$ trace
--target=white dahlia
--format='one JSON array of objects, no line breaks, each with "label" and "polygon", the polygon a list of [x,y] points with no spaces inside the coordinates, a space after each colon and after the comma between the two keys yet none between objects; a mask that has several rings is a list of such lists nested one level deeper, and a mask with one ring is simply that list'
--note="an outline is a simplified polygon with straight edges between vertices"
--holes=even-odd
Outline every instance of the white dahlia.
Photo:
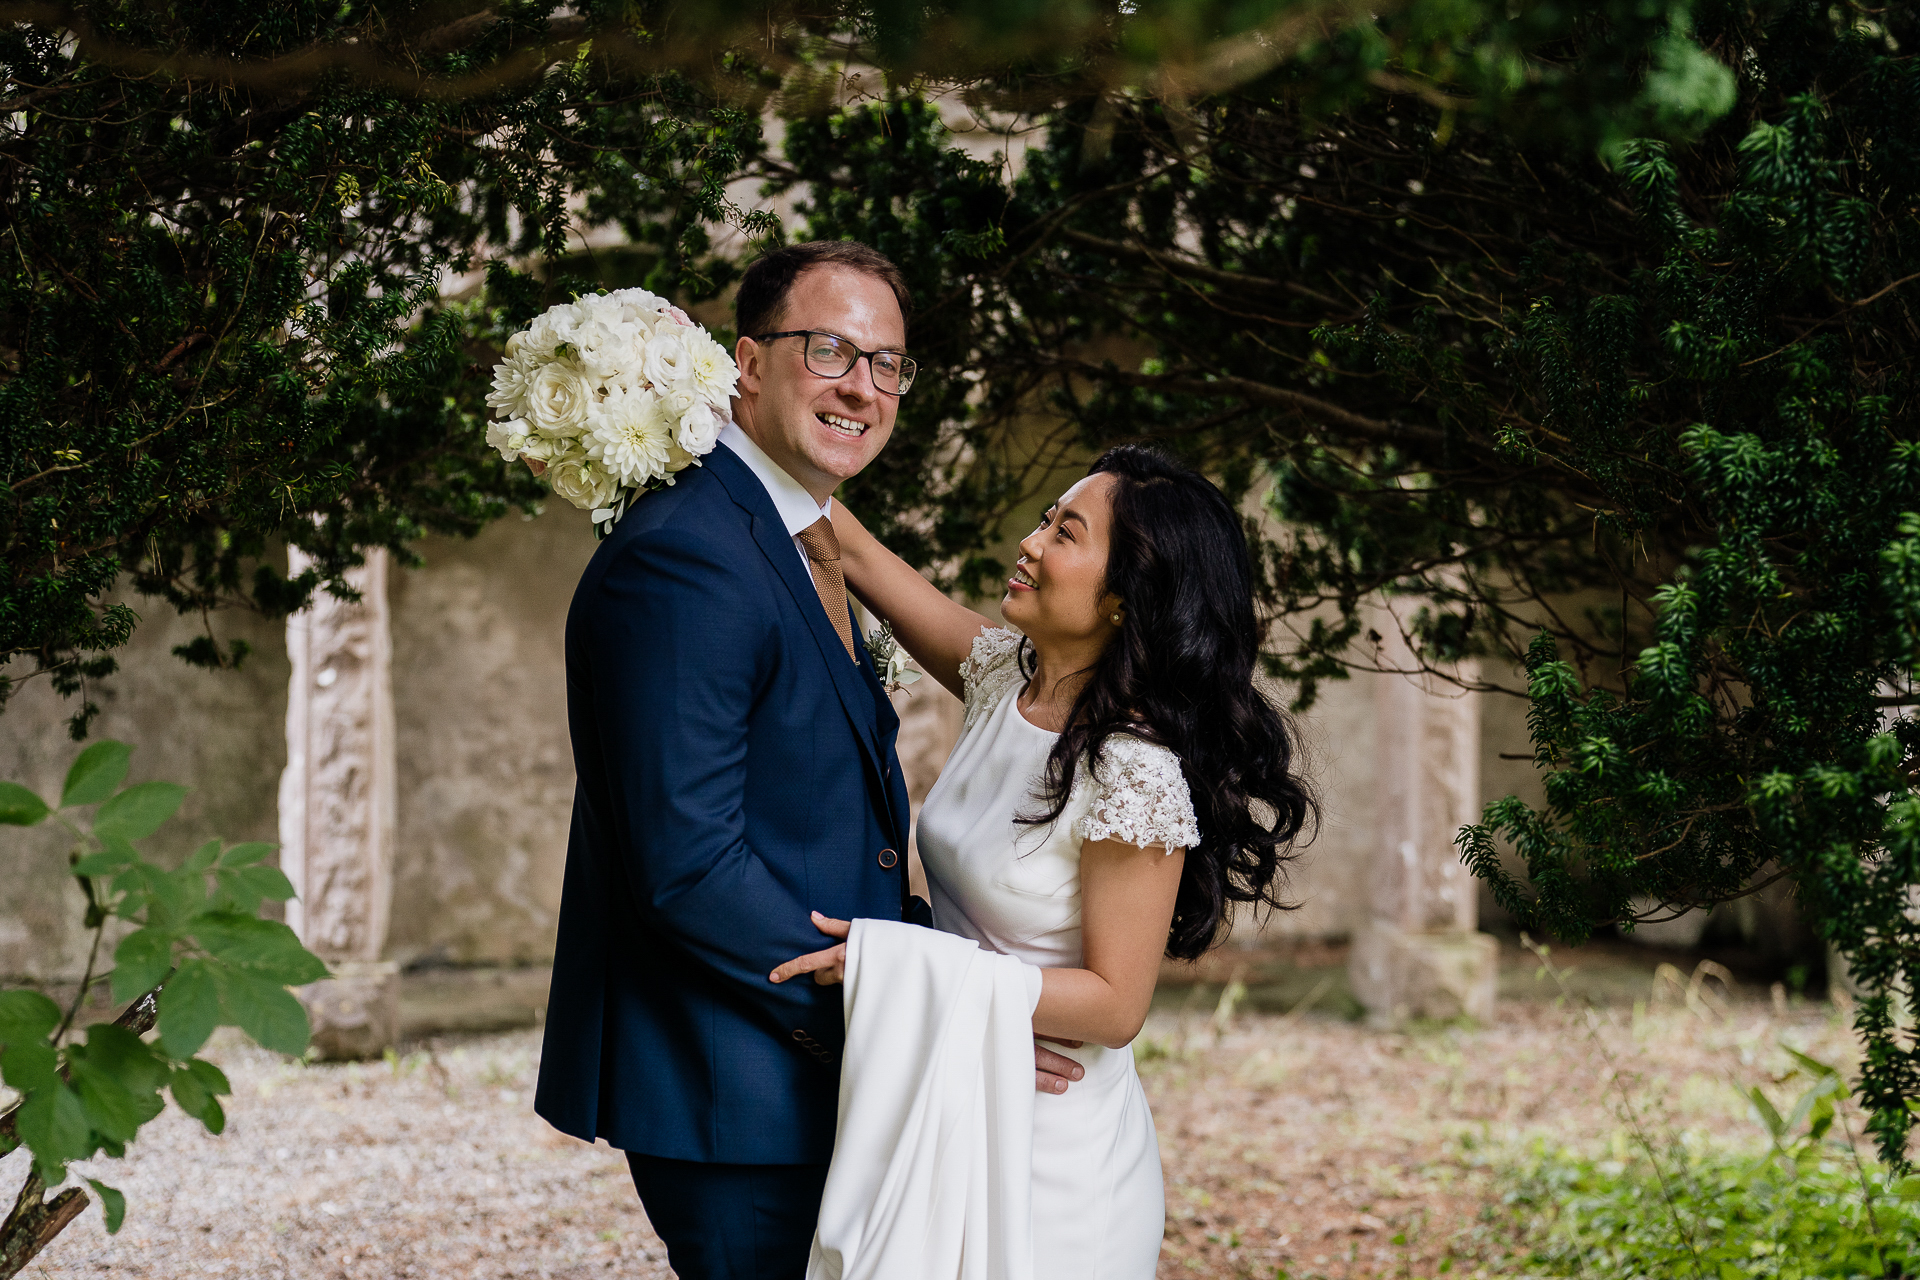
[{"label": "white dahlia", "polygon": [[583,442],[587,452],[622,486],[641,486],[668,473],[669,449],[673,442],[675,422],[666,415],[659,397],[646,390],[613,390],[588,416],[588,433]]},{"label": "white dahlia", "polygon": [[737,390],[738,370],[729,352],[702,329],[689,329],[686,343],[688,350],[688,388],[699,398],[717,406],[726,406]]}]

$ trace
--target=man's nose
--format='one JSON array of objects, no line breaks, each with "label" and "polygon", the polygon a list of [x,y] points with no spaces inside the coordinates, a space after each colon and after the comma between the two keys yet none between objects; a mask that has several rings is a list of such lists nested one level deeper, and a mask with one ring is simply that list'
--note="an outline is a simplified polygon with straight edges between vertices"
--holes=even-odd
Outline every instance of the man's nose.
[{"label": "man's nose", "polygon": [[879,392],[873,380],[870,360],[862,356],[856,359],[853,365],[839,381],[837,388],[844,396],[859,403],[868,403],[877,399]]}]

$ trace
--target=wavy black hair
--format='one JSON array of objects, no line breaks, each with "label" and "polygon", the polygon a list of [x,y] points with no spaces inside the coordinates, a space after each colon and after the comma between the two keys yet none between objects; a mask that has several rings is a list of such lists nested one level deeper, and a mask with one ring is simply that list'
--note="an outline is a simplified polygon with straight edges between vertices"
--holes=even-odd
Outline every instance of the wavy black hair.
[{"label": "wavy black hair", "polygon": [[[1250,558],[1242,526],[1230,503],[1209,480],[1152,448],[1127,444],[1107,450],[1088,471],[1116,478],[1105,590],[1122,600],[1120,632],[1097,660],[1050,755],[1037,792],[1044,811],[1020,816],[1021,823],[1048,824],[1059,820],[1083,762],[1098,773],[1101,747],[1112,734],[1128,733],[1169,747],[1180,759],[1200,828],[1200,845],[1187,851],[1165,954],[1193,960],[1226,938],[1233,903],[1255,903],[1286,911],[1298,905],[1280,898],[1296,838],[1318,812],[1310,787],[1298,771],[1289,723],[1252,682],[1261,636],[1255,615]],[[1033,674],[1031,642],[1021,648],[1022,669]]]}]

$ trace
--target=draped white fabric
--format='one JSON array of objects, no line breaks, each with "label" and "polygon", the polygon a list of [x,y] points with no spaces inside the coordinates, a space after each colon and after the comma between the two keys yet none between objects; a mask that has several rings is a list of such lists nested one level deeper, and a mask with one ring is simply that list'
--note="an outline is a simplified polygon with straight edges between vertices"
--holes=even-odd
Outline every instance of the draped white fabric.
[{"label": "draped white fabric", "polygon": [[1035,1096],[1031,1014],[1040,992],[1040,970],[1009,956],[987,951],[970,939],[897,922],[862,919],[853,921],[845,970],[846,1051],[843,1061],[836,1142],[808,1270],[809,1280],[1034,1280],[1030,1213]]}]

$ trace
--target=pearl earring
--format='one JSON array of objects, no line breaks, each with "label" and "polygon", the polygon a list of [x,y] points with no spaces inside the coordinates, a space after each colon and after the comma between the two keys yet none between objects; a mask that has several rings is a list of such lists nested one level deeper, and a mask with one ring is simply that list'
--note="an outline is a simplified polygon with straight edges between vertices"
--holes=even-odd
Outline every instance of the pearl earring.
[{"label": "pearl earring", "polygon": [[1116,612],[1111,615],[1111,621],[1116,627],[1122,624],[1122,615],[1118,612]]}]

